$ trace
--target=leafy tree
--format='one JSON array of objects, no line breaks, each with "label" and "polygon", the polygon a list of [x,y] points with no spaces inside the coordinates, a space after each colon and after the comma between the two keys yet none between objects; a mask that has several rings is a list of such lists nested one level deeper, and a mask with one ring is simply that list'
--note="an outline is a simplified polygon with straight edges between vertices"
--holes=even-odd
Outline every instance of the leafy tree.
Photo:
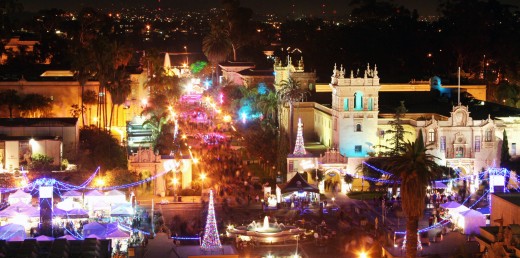
[{"label": "leafy tree", "polygon": [[78,104],[73,104],[72,106],[71,104],[70,114],[72,117],[77,118],[84,112],[85,107],[83,105],[83,108],[80,108]]},{"label": "leafy tree", "polygon": [[429,150],[419,141],[414,142],[408,142],[404,145],[405,149],[401,154],[388,158],[388,161],[383,168],[393,174],[390,179],[399,180],[402,202],[402,207],[404,212],[407,217],[406,228],[406,257],[417,257],[417,243],[418,221],[422,218],[425,207],[424,199],[426,195],[427,186],[431,184],[433,181],[442,171],[435,161],[436,157],[426,153]]},{"label": "leafy tree", "polygon": [[105,181],[105,185],[110,186],[118,186],[128,184],[139,181],[139,178],[136,172],[133,172],[126,169],[117,168],[106,171],[104,177]]},{"label": "leafy tree", "polygon": [[[373,179],[381,179],[382,175],[381,173],[376,170],[372,169],[372,167],[364,165],[365,164],[361,164],[357,166],[357,171],[361,172],[362,176],[367,177]],[[381,168],[386,161],[387,161],[387,157],[374,157],[367,160],[367,163],[373,166],[374,167]],[[374,191],[378,186],[377,182],[373,180],[365,180],[367,181],[369,185],[370,191]]]},{"label": "leafy tree", "polygon": [[379,146],[386,151],[381,151],[381,155],[386,156],[395,156],[401,154],[405,149],[405,134],[409,134],[410,132],[404,130],[402,118],[403,119],[407,111],[404,104],[404,101],[401,101],[400,106],[395,109],[394,120],[389,122],[391,129],[387,130],[384,134],[390,134],[389,142],[390,146]]},{"label": "leafy tree", "polygon": [[[511,156],[509,152],[509,145],[506,130],[504,130],[503,133],[503,139],[501,148],[501,152],[500,167],[503,168],[511,169]],[[505,176],[505,187],[507,187],[509,182],[510,177],[509,174]]]},{"label": "leafy tree", "polygon": [[100,166],[104,169],[109,170],[117,168],[127,169],[127,156],[124,148],[119,143],[117,139],[113,137],[110,133],[104,130],[99,130],[97,127],[91,126],[80,129],[79,143],[80,159],[78,163],[82,166],[82,169],[88,169],[92,170]]},{"label": "leafy tree", "polygon": [[272,161],[269,163],[273,164],[276,159],[276,152],[272,151],[275,146],[277,145],[276,140],[276,135],[274,131],[268,130],[264,130],[261,126],[260,121],[254,120],[245,125],[240,127],[239,128],[241,135],[243,135],[246,148],[251,155],[257,157],[261,157],[262,159]]},{"label": "leafy tree", "polygon": [[352,186],[352,184],[354,180],[354,177],[353,176],[349,174],[345,174],[344,179],[345,183],[349,185],[350,185],[351,188]]},{"label": "leafy tree", "polygon": [[48,172],[52,171],[55,167],[52,165],[54,161],[54,158],[52,157],[40,154],[36,154],[31,157],[32,160],[29,166],[30,171],[39,172]]},{"label": "leafy tree", "polygon": [[168,119],[169,120],[167,116],[160,116],[152,115],[143,123],[143,127],[152,131],[151,139],[149,139],[153,142],[154,150],[157,150],[157,147],[159,143],[160,136],[162,135],[164,126],[168,123]]},{"label": "leafy tree", "polygon": [[3,105],[7,107],[9,115],[9,118],[13,118],[13,110],[18,108],[20,104],[21,100],[21,97],[19,96],[17,91],[12,89],[8,89],[10,90],[4,90],[0,91],[0,105]]},{"label": "leafy tree", "polygon": [[49,98],[42,95],[38,94],[31,93],[24,96],[23,95],[19,105],[19,109],[21,113],[21,116],[26,117],[40,117],[49,116],[52,108],[52,100]]},{"label": "leafy tree", "polygon": [[257,101],[256,100],[256,105],[259,111],[263,114],[265,114],[266,121],[272,126],[270,127],[276,128],[277,124],[278,101],[278,99],[276,93],[277,92],[271,91],[270,90],[268,94],[260,95]]},{"label": "leafy tree", "polygon": [[502,103],[502,104],[514,107],[518,107],[519,104],[520,106],[520,86],[517,85],[506,81],[502,81],[496,88],[495,93],[495,98],[498,103]]}]

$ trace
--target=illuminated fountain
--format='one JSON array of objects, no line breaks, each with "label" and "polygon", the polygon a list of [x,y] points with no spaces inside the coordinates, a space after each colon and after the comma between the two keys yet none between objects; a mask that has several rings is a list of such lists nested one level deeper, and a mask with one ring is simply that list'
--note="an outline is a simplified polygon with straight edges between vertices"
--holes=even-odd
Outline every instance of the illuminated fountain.
[{"label": "illuminated fountain", "polygon": [[296,240],[300,234],[304,234],[304,230],[299,228],[295,226],[287,226],[281,223],[269,223],[269,217],[265,215],[263,223],[254,221],[246,226],[239,226],[235,227],[231,225],[227,228],[226,232],[228,237],[234,237],[238,238],[243,241],[254,241],[262,243],[275,243],[284,242],[287,240]]}]

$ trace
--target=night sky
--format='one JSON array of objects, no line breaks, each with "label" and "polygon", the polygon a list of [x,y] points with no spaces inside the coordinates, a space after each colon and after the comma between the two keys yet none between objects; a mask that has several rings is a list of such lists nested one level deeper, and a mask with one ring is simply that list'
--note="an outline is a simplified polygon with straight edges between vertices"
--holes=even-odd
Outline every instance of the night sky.
[{"label": "night sky", "polygon": [[[18,0],[24,5],[24,9],[30,11],[36,11],[42,9],[56,8],[68,10],[75,10],[84,6],[105,8],[110,6],[119,7],[125,6],[134,7],[141,6],[178,8],[184,10],[188,10],[205,9],[220,6],[220,0],[42,0]],[[294,12],[298,14],[305,14],[320,15],[322,11],[322,5],[325,4],[324,12],[331,14],[335,10],[337,14],[344,14],[348,9],[348,4],[351,0],[241,0],[241,6],[252,8],[255,13],[266,13],[275,10],[279,14],[285,14]],[[399,5],[403,5],[410,9],[417,9],[420,15],[435,15],[438,1],[434,0],[394,0],[393,2]],[[510,4],[518,6],[520,1],[518,0],[501,0],[502,3]],[[294,3],[296,8],[291,8]]]}]

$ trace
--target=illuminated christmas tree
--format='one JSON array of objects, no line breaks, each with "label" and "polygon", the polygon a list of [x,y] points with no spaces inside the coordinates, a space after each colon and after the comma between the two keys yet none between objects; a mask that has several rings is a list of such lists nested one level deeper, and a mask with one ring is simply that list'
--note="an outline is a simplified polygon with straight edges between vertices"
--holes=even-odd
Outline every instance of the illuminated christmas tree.
[{"label": "illuminated christmas tree", "polygon": [[203,251],[214,251],[222,249],[222,245],[220,240],[218,231],[217,226],[217,222],[215,216],[213,196],[212,189],[210,192],[208,210],[207,218],[205,227],[204,234],[201,247]]},{"label": "illuminated christmas tree", "polygon": [[299,118],[298,123],[297,135],[294,152],[293,151],[293,155],[298,156],[302,156],[306,155],[306,151],[304,147],[303,132],[303,125],[301,121],[301,118]]}]

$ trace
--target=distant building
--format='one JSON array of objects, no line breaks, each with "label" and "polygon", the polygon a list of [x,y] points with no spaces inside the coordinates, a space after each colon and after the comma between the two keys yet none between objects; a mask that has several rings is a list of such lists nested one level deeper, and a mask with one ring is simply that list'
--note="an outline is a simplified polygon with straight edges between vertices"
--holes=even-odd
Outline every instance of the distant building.
[{"label": "distant building", "polygon": [[31,159],[33,155],[40,154],[52,157],[54,165],[60,165],[63,158],[73,158],[77,153],[77,146],[79,139],[79,133],[76,118],[18,118],[14,119],[4,118],[0,118],[0,171],[7,172],[12,172],[16,170],[26,170],[32,161]]},{"label": "distant building", "polygon": [[[22,50],[26,53],[32,53],[34,50],[34,46],[40,42],[36,40],[29,40],[21,38],[18,36],[9,39],[6,43],[4,47],[4,50],[1,55],[0,62],[1,64],[5,64],[8,59],[8,55],[12,55],[14,56],[18,55]],[[47,60],[46,64],[48,64],[50,60]]]},{"label": "distant building", "polygon": [[[81,106],[81,93],[89,90],[94,91],[102,101],[103,93],[99,93],[99,82],[94,80],[90,80],[84,85],[83,89],[74,77],[72,72],[68,70],[48,70],[44,67],[38,67],[33,70],[33,74],[8,74],[12,77],[7,77],[7,71],[0,72],[0,87],[0,91],[5,90],[15,90],[21,96],[29,94],[39,94],[52,100],[52,109],[44,114],[45,117],[71,117],[71,111],[73,105]],[[112,125],[113,134],[121,141],[126,138],[126,123],[136,116],[140,115],[147,102],[148,96],[148,91],[145,87],[146,79],[146,73],[139,69],[133,69],[129,66],[128,71],[130,73],[131,87],[131,92],[124,104],[114,109]],[[97,124],[98,119],[97,114],[98,107],[97,103],[88,105],[84,103],[85,109],[85,122],[78,116],[78,126],[85,125]],[[0,117],[9,117],[8,111],[5,107],[0,110]],[[107,106],[109,110],[112,104],[110,93],[107,93]],[[19,111],[15,108],[13,114],[14,117],[20,117]]]},{"label": "distant building", "polygon": [[[160,196],[173,195],[174,191],[178,196],[181,190],[191,188],[191,184],[193,179],[192,172],[192,159],[189,157],[184,157],[181,159],[175,160],[172,156],[156,155],[151,148],[144,149],[139,149],[129,157],[128,164],[129,170],[138,173],[142,179],[153,177],[152,184],[153,193]],[[155,176],[162,173],[167,172],[165,175],[158,177]],[[176,181],[173,180],[175,177]]]},{"label": "distant building", "polygon": [[[405,141],[414,141],[421,130],[424,142],[432,146],[430,153],[439,158],[438,163],[455,169],[463,176],[468,176],[468,185],[471,192],[475,191],[480,184],[478,175],[482,170],[500,164],[500,152],[504,130],[507,134],[509,143],[509,151],[512,157],[518,157],[520,138],[520,109],[513,108],[468,97],[463,98],[461,103],[457,103],[457,92],[450,98],[440,95],[438,91],[381,91],[379,72],[377,68],[368,66],[359,76],[352,71],[348,72],[342,67],[335,66],[329,83],[330,93],[326,92],[317,93],[313,96],[318,102],[303,102],[295,105],[293,122],[295,126],[300,117],[303,123],[303,137],[310,137],[333,150],[337,150],[344,159],[341,165],[336,165],[331,169],[330,164],[319,163],[312,158],[313,167],[325,171],[325,178],[321,183],[328,180],[334,180],[341,184],[341,189],[344,193],[348,187],[344,181],[336,178],[349,174],[356,177],[360,164],[372,155],[383,150],[378,146],[388,146],[392,136],[387,133],[391,128],[390,122],[394,119],[395,110],[403,100],[407,110],[406,115],[402,120],[404,129],[409,133],[405,135]],[[288,108],[283,108],[280,113],[281,127],[289,128]],[[299,169],[290,156],[288,162],[288,174],[295,173],[290,169]],[[277,77],[283,75],[276,73]]]}]

